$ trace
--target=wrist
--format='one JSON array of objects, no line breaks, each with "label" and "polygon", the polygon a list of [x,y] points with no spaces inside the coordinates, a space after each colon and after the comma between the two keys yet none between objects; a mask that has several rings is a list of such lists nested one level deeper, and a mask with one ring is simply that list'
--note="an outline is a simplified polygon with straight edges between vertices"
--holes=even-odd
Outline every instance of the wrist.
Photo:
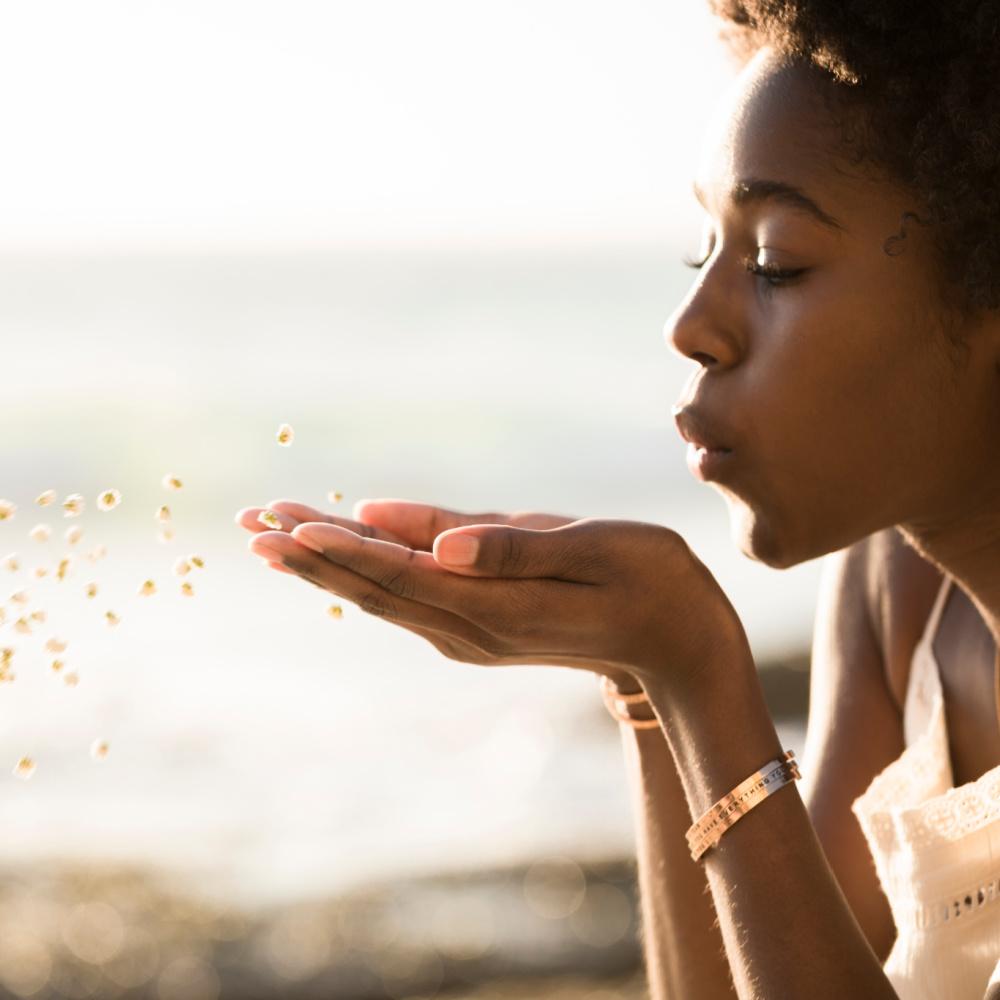
[{"label": "wrist", "polygon": [[681,775],[694,819],[765,762],[779,756],[782,749],[764,699],[762,686],[749,648],[721,650],[707,658],[698,683],[677,688],[664,681],[646,684],[649,698],[661,720],[664,733]]}]

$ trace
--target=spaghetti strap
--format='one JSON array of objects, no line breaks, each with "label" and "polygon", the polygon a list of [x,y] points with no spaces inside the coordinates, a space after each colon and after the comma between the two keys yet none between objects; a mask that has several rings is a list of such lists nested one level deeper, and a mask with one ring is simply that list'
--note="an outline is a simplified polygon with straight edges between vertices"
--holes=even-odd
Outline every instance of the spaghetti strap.
[{"label": "spaghetti strap", "polygon": [[920,640],[920,645],[925,645],[930,648],[934,640],[954,579],[945,573]]}]

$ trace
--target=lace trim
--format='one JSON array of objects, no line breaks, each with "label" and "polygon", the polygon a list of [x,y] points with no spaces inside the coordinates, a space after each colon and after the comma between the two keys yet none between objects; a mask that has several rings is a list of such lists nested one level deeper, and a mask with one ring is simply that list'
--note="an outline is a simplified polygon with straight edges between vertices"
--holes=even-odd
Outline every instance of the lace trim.
[{"label": "lace trim", "polygon": [[[886,865],[883,856],[899,852],[901,848],[919,851],[954,842],[1000,818],[1000,766],[988,771],[975,781],[953,788],[942,692],[934,663],[924,660],[917,664],[923,673],[916,679],[915,703],[906,707],[910,712],[921,711],[929,700],[929,717],[922,734],[874,779],[864,793],[853,802],[852,809],[864,829],[881,878]],[[921,644],[920,657],[933,656],[926,644]]]},{"label": "lace trim", "polygon": [[926,930],[948,924],[964,918],[966,923],[970,917],[983,912],[986,908],[1000,900],[1000,874],[987,882],[982,882],[972,885],[965,891],[950,895],[925,904],[902,905],[894,909],[893,916],[897,921],[902,917],[909,925],[921,930]]}]

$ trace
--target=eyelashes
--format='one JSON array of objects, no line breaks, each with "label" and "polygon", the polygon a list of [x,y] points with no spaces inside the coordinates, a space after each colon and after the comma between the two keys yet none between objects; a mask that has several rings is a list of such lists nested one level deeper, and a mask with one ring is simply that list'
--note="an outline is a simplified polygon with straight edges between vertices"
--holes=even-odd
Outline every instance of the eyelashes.
[{"label": "eyelashes", "polygon": [[682,263],[686,266],[695,269],[700,269],[706,264],[711,255],[711,251],[700,259],[693,259],[686,255],[682,259]]},{"label": "eyelashes", "polygon": [[[743,262],[745,269],[751,274],[764,280],[771,287],[777,287],[789,284],[804,275],[810,269],[806,268],[783,268],[774,264],[760,264],[754,257],[746,257]],[[700,259],[692,259],[686,255],[681,259],[684,265],[693,269],[701,269],[710,259],[712,251]]]}]

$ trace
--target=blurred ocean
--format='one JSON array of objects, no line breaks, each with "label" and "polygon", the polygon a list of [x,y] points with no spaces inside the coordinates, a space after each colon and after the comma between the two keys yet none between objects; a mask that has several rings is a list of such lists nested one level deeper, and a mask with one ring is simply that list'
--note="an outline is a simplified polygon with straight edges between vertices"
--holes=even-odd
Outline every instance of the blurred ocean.
[{"label": "blurred ocean", "polygon": [[[134,861],[173,872],[223,896],[261,902],[318,895],[398,874],[506,864],[543,855],[616,856],[633,851],[633,828],[616,727],[602,708],[592,675],[529,667],[487,669],[445,661],[425,641],[347,606],[340,622],[324,614],[334,597],[257,564],[232,516],[239,507],[286,497],[325,507],[329,489],[345,493],[338,514],[362,497],[400,496],[471,511],[527,509],[650,520],[678,528],[713,571],[741,614],[759,661],[809,645],[819,561],[779,573],[750,562],[734,551],[723,499],[690,477],[669,411],[694,366],[666,349],[661,326],[691,278],[670,247],[483,249],[464,250],[89,256],[16,256],[0,261],[1,496],[20,506],[14,520],[0,524],[0,552],[20,555],[20,572],[0,571],[0,599],[21,588],[49,618],[28,637],[11,630],[18,606],[7,602],[0,644],[15,646],[15,683],[0,685],[0,863],[56,858]],[[89,509],[77,520],[31,503],[48,488],[85,494]],[[182,598],[170,569],[177,555],[202,554],[206,569],[191,574],[195,598]],[[54,634],[70,643],[62,657],[81,680],[74,689],[51,671],[43,643]],[[152,512],[163,502],[172,507],[176,539],[161,545]],[[93,508],[97,491],[114,486],[124,497],[111,514]],[[23,754],[37,760],[37,772],[24,783],[9,773]],[[273,436],[282,421],[295,427],[295,445],[280,449]],[[41,521],[53,525],[51,541],[31,542],[27,531]],[[76,558],[65,582],[51,576],[64,551]],[[168,495],[159,482],[168,471],[184,479],[184,491]],[[111,743],[106,761],[92,760],[88,748],[97,737]],[[77,546],[66,546],[61,533],[74,522],[85,530]],[[782,735],[802,755],[801,729],[791,726]],[[149,576],[160,592],[142,599],[135,590]],[[83,556],[100,542],[107,558],[90,564]],[[102,619],[109,607],[123,618],[114,631]],[[93,601],[82,590],[92,579],[101,589]]]}]

